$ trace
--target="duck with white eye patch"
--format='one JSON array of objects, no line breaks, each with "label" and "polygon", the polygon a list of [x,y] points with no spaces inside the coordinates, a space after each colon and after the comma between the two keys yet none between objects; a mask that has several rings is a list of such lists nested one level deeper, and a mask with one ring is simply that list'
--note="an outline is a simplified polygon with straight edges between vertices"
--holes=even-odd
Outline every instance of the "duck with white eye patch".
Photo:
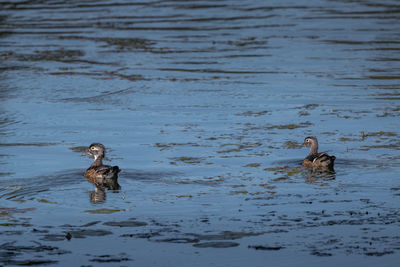
[{"label": "duck with white eye patch", "polygon": [[116,189],[121,189],[117,182],[118,176],[119,171],[120,173],[120,167],[116,166],[103,165],[102,161],[105,156],[105,148],[103,144],[97,143],[92,143],[87,150],[83,155],[92,155],[95,160],[85,172],[84,175],[88,181],[98,186],[103,186],[109,189],[115,190]]},{"label": "duck with white eye patch", "polygon": [[329,156],[327,153],[323,152],[319,153],[318,150],[318,142],[317,138],[313,136],[310,136],[305,138],[304,142],[304,146],[310,148],[310,152],[306,158],[303,161],[302,165],[308,167],[317,168],[321,168],[333,171],[334,167],[334,162],[336,158],[335,156]]}]

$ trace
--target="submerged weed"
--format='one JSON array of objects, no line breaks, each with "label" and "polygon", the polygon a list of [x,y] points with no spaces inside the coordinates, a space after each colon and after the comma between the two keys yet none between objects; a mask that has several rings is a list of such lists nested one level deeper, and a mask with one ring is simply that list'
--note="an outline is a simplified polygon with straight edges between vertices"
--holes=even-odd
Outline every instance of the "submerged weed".
[{"label": "submerged weed", "polygon": [[119,212],[122,210],[118,209],[114,209],[100,208],[102,209],[90,210],[85,210],[85,212],[93,214],[109,214]]},{"label": "submerged weed", "polygon": [[262,164],[258,163],[250,163],[244,166],[245,167],[258,167]]}]

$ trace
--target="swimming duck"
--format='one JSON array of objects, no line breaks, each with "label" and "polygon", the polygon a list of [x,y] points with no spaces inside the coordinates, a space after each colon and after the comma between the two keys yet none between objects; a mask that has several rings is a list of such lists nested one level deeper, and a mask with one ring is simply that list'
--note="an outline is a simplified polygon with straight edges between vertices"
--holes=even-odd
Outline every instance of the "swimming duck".
[{"label": "swimming duck", "polygon": [[333,170],[334,164],[334,162],[336,158],[335,156],[330,156],[326,153],[322,152],[318,154],[318,142],[316,137],[312,136],[308,137],[306,137],[304,141],[304,145],[309,148],[310,148],[310,152],[308,156],[304,159],[302,165],[308,167],[325,168],[331,170]]},{"label": "swimming duck", "polygon": [[113,166],[103,165],[102,161],[105,156],[105,148],[103,144],[98,143],[94,143],[89,146],[88,150],[82,155],[90,155],[94,156],[94,161],[86,171],[84,174],[88,181],[98,186],[103,186],[109,189],[120,189],[114,187],[119,187],[117,182],[118,174],[120,170],[118,166]]}]

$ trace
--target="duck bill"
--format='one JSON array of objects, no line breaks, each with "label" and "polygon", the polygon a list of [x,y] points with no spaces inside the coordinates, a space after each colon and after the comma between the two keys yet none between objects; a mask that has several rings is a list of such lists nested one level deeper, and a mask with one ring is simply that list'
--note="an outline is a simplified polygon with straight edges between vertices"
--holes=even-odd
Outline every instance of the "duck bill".
[{"label": "duck bill", "polygon": [[86,156],[91,154],[90,153],[88,149],[87,151],[82,154],[82,156]]}]

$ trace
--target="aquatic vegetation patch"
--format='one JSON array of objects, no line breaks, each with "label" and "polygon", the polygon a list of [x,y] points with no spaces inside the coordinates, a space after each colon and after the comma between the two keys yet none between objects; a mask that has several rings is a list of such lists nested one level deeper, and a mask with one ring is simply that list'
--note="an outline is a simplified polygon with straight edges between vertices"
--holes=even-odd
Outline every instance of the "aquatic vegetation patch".
[{"label": "aquatic vegetation patch", "polygon": [[[43,253],[47,253],[50,255],[59,255],[70,254],[72,251],[63,250],[58,247],[45,245],[35,241],[31,246],[26,243],[23,245],[16,245],[17,241],[12,241],[0,245],[0,262],[5,263],[8,265],[20,265],[25,266],[38,265],[55,264],[59,262],[55,260],[48,260],[42,258],[43,257]],[[34,259],[27,259],[21,260],[13,259],[22,254],[22,253],[26,253],[32,255]],[[36,259],[39,257],[43,259]]]},{"label": "aquatic vegetation patch", "polygon": [[397,136],[397,134],[393,132],[386,132],[382,131],[376,132],[370,132],[364,133],[366,132],[362,131],[361,134],[362,139],[364,139],[368,137],[375,137],[379,136],[380,138],[380,136],[393,137]]},{"label": "aquatic vegetation patch", "polygon": [[313,110],[320,106],[319,104],[308,104],[298,107],[294,108],[296,109],[300,109]]},{"label": "aquatic vegetation patch", "polygon": [[257,47],[262,46],[267,44],[269,42],[266,40],[257,40],[257,37],[243,37],[239,39],[241,40],[236,41],[232,41],[230,40],[226,42],[227,44],[237,46],[237,47],[252,46],[256,45]]},{"label": "aquatic vegetation patch", "polygon": [[[376,138],[375,141],[376,144],[370,145],[365,145],[359,148],[359,150],[362,150],[367,151],[371,149],[392,149],[399,150],[400,148],[400,139],[399,139],[397,134],[393,132],[387,132],[383,131],[375,132],[367,132],[362,131],[361,134],[361,140],[359,141],[364,141],[370,138]],[[384,142],[386,143],[381,143]]]},{"label": "aquatic vegetation patch", "polygon": [[223,231],[217,234],[189,234],[194,236],[200,240],[233,240],[240,239],[244,237],[258,236],[264,234],[264,232],[238,232],[230,231],[226,230],[228,231]]},{"label": "aquatic vegetation patch", "polygon": [[358,141],[360,140],[356,138],[341,137],[340,136],[339,141],[343,142]]},{"label": "aquatic vegetation patch", "polygon": [[248,116],[257,117],[265,115],[271,112],[267,110],[262,110],[260,111],[248,111],[240,113],[234,114],[237,116]]},{"label": "aquatic vegetation patch", "polygon": [[[311,183],[320,182],[320,178],[325,180],[331,177],[333,173],[322,170],[321,173],[318,169],[314,170],[308,169],[302,166],[296,167],[298,166],[278,166],[280,167],[267,168],[263,171],[271,172],[275,176],[279,177],[272,178],[270,182],[284,182],[289,183],[298,182],[301,180],[294,180],[293,177],[300,177],[305,178],[306,183]],[[273,190],[269,193],[275,193]],[[334,173],[333,176],[334,178]]]},{"label": "aquatic vegetation patch", "polygon": [[267,126],[266,129],[274,129],[285,130],[283,129],[293,130],[299,128],[305,128],[310,126],[313,125],[311,122],[301,122],[303,123],[295,124],[285,124],[279,125]]},{"label": "aquatic vegetation patch", "polygon": [[250,193],[246,190],[239,190],[235,191],[232,191],[229,193],[235,195],[240,194],[246,194]]},{"label": "aquatic vegetation patch", "polygon": [[40,240],[45,241],[59,241],[70,240],[71,238],[72,237],[70,233],[66,234],[47,234],[43,236]]},{"label": "aquatic vegetation patch", "polygon": [[266,171],[274,172],[274,174],[285,174],[288,176],[290,176],[301,172],[305,169],[297,167],[295,167],[283,166],[279,166],[281,167],[267,168],[263,170]]},{"label": "aquatic vegetation patch", "polygon": [[394,254],[394,251],[390,251],[392,250],[388,251],[373,251],[365,252],[364,254],[367,256],[377,256],[379,257],[390,254]]},{"label": "aquatic vegetation patch", "polygon": [[217,151],[217,153],[229,153],[236,152],[240,152],[243,147],[244,149],[244,146],[240,145],[236,148],[221,150]]},{"label": "aquatic vegetation patch", "polygon": [[58,72],[49,72],[49,75],[60,76],[95,76],[100,77],[104,75],[103,73],[97,72],[96,73],[92,72],[88,72],[68,71],[60,71]]},{"label": "aquatic vegetation patch", "polygon": [[102,209],[90,210],[86,210],[83,212],[94,214],[109,214],[119,212],[122,210],[118,209],[114,209],[100,208]]},{"label": "aquatic vegetation patch", "polygon": [[[187,180],[183,180],[176,182],[179,184],[198,184],[211,185],[215,185],[221,182],[225,181],[225,179],[221,176],[218,176],[214,177],[204,177],[203,179]],[[184,196],[183,194],[182,196]]]},{"label": "aquatic vegetation patch", "polygon": [[261,142],[244,142],[240,144],[229,143],[225,144],[221,144],[220,147],[223,148],[228,147],[232,147],[230,148],[224,149],[216,151],[218,154],[222,154],[236,152],[248,151],[249,152],[253,151],[254,148],[259,147],[263,145]]},{"label": "aquatic vegetation patch", "polygon": [[18,60],[23,61],[56,61],[67,62],[71,60],[76,59],[85,55],[85,53],[81,50],[63,49],[59,49],[57,50],[51,50],[35,51],[35,54],[33,54],[17,55]]},{"label": "aquatic vegetation patch", "polygon": [[80,227],[89,227],[97,224],[101,222],[102,221],[92,221],[94,222],[90,222],[83,225],[78,226]]},{"label": "aquatic vegetation patch", "polygon": [[392,191],[396,193],[393,195],[398,196],[400,196],[400,187],[394,187],[390,189]]},{"label": "aquatic vegetation patch", "polygon": [[258,250],[275,251],[280,250],[286,247],[280,246],[271,246],[255,245],[249,245],[248,248]]},{"label": "aquatic vegetation patch", "polygon": [[35,266],[48,265],[60,263],[58,261],[52,260],[6,260],[4,261],[0,260],[2,262],[8,263],[6,264],[8,265],[27,266]]},{"label": "aquatic vegetation patch", "polygon": [[182,162],[182,163],[194,165],[199,164],[203,161],[205,160],[205,158],[197,157],[191,157],[183,156],[181,157],[170,158],[175,161],[171,161],[170,163],[171,165],[175,165],[178,162]]},{"label": "aquatic vegetation patch", "polygon": [[299,111],[298,114],[300,117],[304,116],[308,116],[311,114],[309,112],[305,111]]},{"label": "aquatic vegetation patch", "polygon": [[176,195],[177,198],[190,198],[194,197],[190,194],[188,195]]},{"label": "aquatic vegetation patch", "polygon": [[223,176],[219,175],[217,176],[206,177],[202,178],[205,180],[195,180],[195,183],[205,183],[203,182],[210,183],[220,183],[225,181],[225,178]]},{"label": "aquatic vegetation patch", "polygon": [[262,165],[259,163],[250,163],[243,166],[246,167],[258,167]]},{"label": "aquatic vegetation patch", "polygon": [[92,262],[103,263],[117,263],[121,262],[132,261],[132,259],[127,257],[125,253],[121,253],[121,256],[103,255],[94,256],[94,257],[95,258],[88,260]]},{"label": "aquatic vegetation patch", "polygon": [[239,246],[239,243],[233,242],[205,242],[201,243],[198,243],[193,245],[194,247],[199,248],[228,248],[235,247]]},{"label": "aquatic vegetation patch", "polygon": [[11,216],[16,213],[24,213],[36,210],[36,208],[25,208],[21,209],[15,208],[0,208],[0,216]]},{"label": "aquatic vegetation patch", "polygon": [[[105,42],[109,46],[104,47],[114,46],[121,50],[143,50],[148,51],[146,50],[151,50],[151,46],[156,43],[147,39],[141,38],[122,38],[114,37],[116,38],[108,37],[99,37],[77,36],[60,36],[59,39],[64,40],[88,40],[96,42]],[[99,23],[98,26],[102,27],[106,26],[106,27],[110,26],[105,23]]]},{"label": "aquatic vegetation patch", "polygon": [[43,203],[53,204],[57,204],[57,202],[54,202],[49,200],[43,199],[39,199],[38,202]]},{"label": "aquatic vegetation patch", "polygon": [[239,184],[241,185],[233,185],[230,187],[235,188],[242,188],[247,186],[243,184]]},{"label": "aquatic vegetation patch", "polygon": [[281,181],[285,181],[289,179],[289,177],[279,177],[272,179],[272,181],[277,182]]},{"label": "aquatic vegetation patch", "polygon": [[276,186],[267,184],[260,184],[259,186],[263,187],[264,188],[268,190],[266,191],[270,194],[276,194],[276,191],[273,190],[276,189]]},{"label": "aquatic vegetation patch", "polygon": [[188,143],[155,143],[154,146],[160,148],[161,151],[167,149],[175,147],[186,146],[197,147],[201,146],[200,145],[196,143],[192,143],[190,142]]},{"label": "aquatic vegetation patch", "polygon": [[310,254],[315,256],[322,257],[327,257],[332,256],[332,253],[317,251],[319,250],[315,250],[310,253]]},{"label": "aquatic vegetation patch", "polygon": [[156,241],[161,242],[174,243],[181,244],[194,243],[198,243],[199,241],[199,239],[193,238],[186,238],[182,237],[180,238],[169,238],[158,240]]},{"label": "aquatic vegetation patch", "polygon": [[109,226],[120,227],[135,227],[146,226],[147,224],[146,222],[142,222],[133,220],[130,220],[126,221],[121,221],[117,222],[113,221],[103,223],[103,225]]},{"label": "aquatic vegetation patch", "polygon": [[303,145],[302,144],[297,142],[298,141],[286,141],[284,144],[284,148],[291,149],[298,149],[303,147]]},{"label": "aquatic vegetation patch", "polygon": [[400,150],[400,142],[396,142],[398,143],[389,144],[375,145],[363,146],[358,150],[369,151],[371,149],[391,149]]},{"label": "aquatic vegetation patch", "polygon": [[126,79],[127,80],[135,82],[134,81],[146,80],[142,75],[138,74],[124,75],[126,74],[114,74],[118,77],[122,79]]},{"label": "aquatic vegetation patch", "polygon": [[99,229],[77,229],[79,230],[75,230],[69,231],[65,234],[68,235],[68,233],[71,237],[76,238],[84,238],[96,236],[104,236],[114,234],[110,231]]},{"label": "aquatic vegetation patch", "polygon": [[151,46],[155,44],[155,43],[156,42],[141,38],[111,38],[107,37],[109,38],[93,38],[93,40],[98,41],[105,42],[109,45],[115,46],[119,49],[123,50],[128,49],[138,49],[151,50]]}]

